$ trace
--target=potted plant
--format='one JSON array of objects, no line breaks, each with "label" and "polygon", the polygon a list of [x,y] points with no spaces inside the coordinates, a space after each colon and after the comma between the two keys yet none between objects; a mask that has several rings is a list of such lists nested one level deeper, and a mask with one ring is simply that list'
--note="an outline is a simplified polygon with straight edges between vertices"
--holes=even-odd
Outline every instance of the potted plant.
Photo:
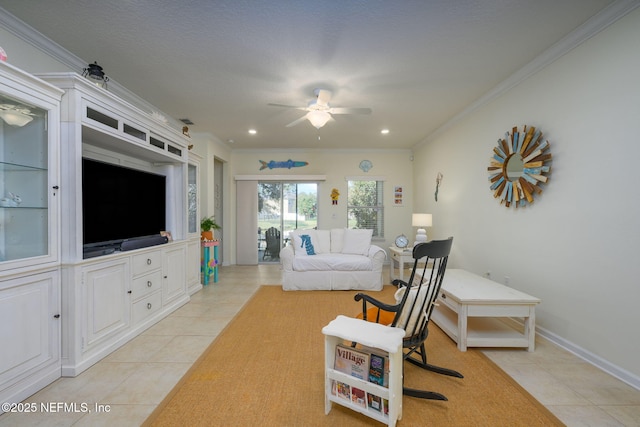
[{"label": "potted plant", "polygon": [[206,217],[201,220],[201,236],[202,240],[214,240],[214,234],[213,230],[217,230],[222,228],[215,222],[214,216],[209,216],[211,217]]}]

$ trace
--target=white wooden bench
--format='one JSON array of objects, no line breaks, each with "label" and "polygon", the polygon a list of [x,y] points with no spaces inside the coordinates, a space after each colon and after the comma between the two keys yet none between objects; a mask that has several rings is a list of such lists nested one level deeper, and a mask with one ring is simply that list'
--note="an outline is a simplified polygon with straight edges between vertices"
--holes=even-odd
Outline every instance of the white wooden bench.
[{"label": "white wooden bench", "polygon": [[[458,269],[447,269],[438,300],[439,305],[435,307],[431,319],[448,335],[457,343],[459,350],[466,351],[467,347],[525,347],[529,352],[534,351],[535,343],[535,306],[540,303],[540,299],[466,271]],[[519,328],[517,323],[504,318],[522,318],[524,325]]]}]

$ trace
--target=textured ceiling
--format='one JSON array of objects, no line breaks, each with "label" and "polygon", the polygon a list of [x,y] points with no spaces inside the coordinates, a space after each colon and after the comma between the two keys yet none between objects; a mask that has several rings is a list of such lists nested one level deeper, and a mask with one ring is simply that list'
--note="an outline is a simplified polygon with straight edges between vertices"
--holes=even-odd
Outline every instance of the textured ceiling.
[{"label": "textured ceiling", "polygon": [[[349,0],[324,1],[176,0],[0,0],[0,6],[88,63],[98,62],[112,79],[154,105],[169,117],[192,119],[191,132],[209,132],[223,141],[233,140],[232,148],[410,148],[608,5],[612,0]],[[341,115],[318,131],[306,121],[288,129],[287,125],[305,112],[274,107],[270,103],[305,106],[314,98],[313,88],[333,90],[332,107],[370,107],[374,113],[365,116]],[[389,135],[380,135],[381,128],[391,129]],[[248,135],[249,128],[256,128],[257,135]]]}]

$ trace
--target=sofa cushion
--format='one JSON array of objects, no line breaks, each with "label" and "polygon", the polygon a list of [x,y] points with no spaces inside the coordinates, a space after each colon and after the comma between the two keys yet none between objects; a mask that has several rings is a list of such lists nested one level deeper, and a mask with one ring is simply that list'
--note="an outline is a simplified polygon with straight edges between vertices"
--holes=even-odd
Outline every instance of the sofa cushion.
[{"label": "sofa cushion", "polygon": [[344,238],[344,233],[345,229],[331,229],[330,232],[331,245],[330,250],[331,253],[341,253],[343,248]]},{"label": "sofa cushion", "polygon": [[331,253],[331,235],[330,230],[315,230],[318,239],[316,247],[316,253]]},{"label": "sofa cushion", "polygon": [[316,256],[298,256],[297,253],[293,260],[293,269],[297,271],[370,271],[373,267],[373,263],[371,259],[365,256],[348,254],[320,254]]},{"label": "sofa cushion", "polygon": [[342,254],[350,254],[367,255],[370,247],[373,230],[371,229],[344,229],[344,238],[342,250]]}]

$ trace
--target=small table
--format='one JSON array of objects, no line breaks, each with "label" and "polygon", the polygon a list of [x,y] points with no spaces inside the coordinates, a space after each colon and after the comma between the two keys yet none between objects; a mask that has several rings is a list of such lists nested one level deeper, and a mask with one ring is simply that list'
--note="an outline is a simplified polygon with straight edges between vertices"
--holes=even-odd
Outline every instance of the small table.
[{"label": "small table", "polygon": [[[203,253],[203,258],[201,270],[203,272],[204,280],[204,285],[208,285],[210,276],[213,274],[213,279],[214,283],[218,282],[218,249],[219,241],[202,241]],[[211,253],[210,248],[214,247],[213,248],[213,258],[211,258]]]},{"label": "small table", "polygon": [[[437,301],[439,305],[435,307],[431,319],[448,335],[457,343],[459,350],[466,351],[467,347],[525,347],[529,352],[534,351],[535,341],[535,307],[541,300],[535,297],[466,271],[458,269],[447,269]],[[524,331],[521,332],[498,318],[524,318]]]},{"label": "small table", "polygon": [[[390,275],[392,281],[396,279],[404,280],[404,264],[406,263],[412,266],[414,262],[414,259],[412,255],[413,251],[413,248],[409,248],[403,249],[393,246],[389,248],[391,256]],[[398,266],[399,274],[396,274],[395,269],[396,262]]]},{"label": "small table", "polygon": [[[403,357],[402,344],[404,336],[404,330],[358,319],[339,315],[323,328],[322,332],[325,336],[325,414],[330,414],[332,402],[340,404],[390,426],[395,427],[397,420],[402,419],[403,377]],[[364,379],[360,379],[334,369],[335,363],[335,346],[346,342],[357,342],[365,346],[381,350],[388,353],[389,360],[388,387],[384,387]],[[332,391],[332,383],[337,381],[346,384],[350,394],[353,387],[378,398],[386,401],[387,410],[376,409],[368,404],[363,406],[335,395]]]}]

